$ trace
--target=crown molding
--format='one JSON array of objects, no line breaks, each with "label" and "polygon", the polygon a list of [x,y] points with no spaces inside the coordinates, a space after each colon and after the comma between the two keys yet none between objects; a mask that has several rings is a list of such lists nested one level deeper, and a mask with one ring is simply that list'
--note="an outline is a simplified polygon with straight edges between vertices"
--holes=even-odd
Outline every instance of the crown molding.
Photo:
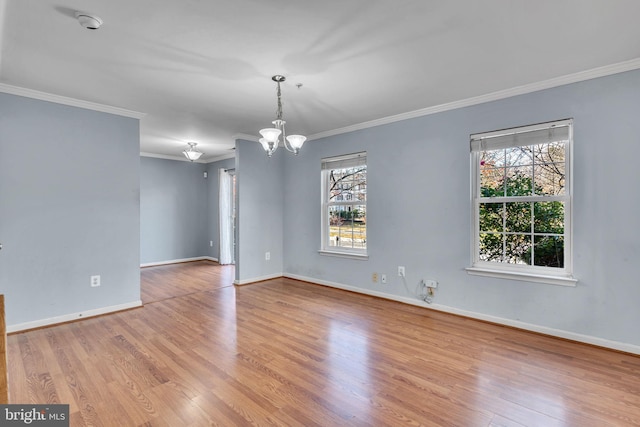
[{"label": "crown molding", "polygon": [[233,153],[230,153],[214,157],[206,159],[206,163],[213,163],[219,161],[235,158],[235,151],[231,152]]},{"label": "crown molding", "polygon": [[408,112],[373,120],[332,130],[317,133],[309,136],[309,140],[319,139],[400,121],[471,106],[556,87],[635,70],[640,68],[640,57],[631,60],[554,78],[474,97]]},{"label": "crown molding", "polygon": [[142,119],[146,114],[118,107],[115,107],[77,99],[48,93],[22,87],[15,86],[3,83],[0,83],[0,92],[30,98],[76,107],[102,112],[138,119]]},{"label": "crown molding", "polygon": [[259,138],[258,136],[240,133],[232,135],[232,139],[235,140],[241,139],[243,140],[255,142],[259,142]]},{"label": "crown molding", "polygon": [[192,162],[183,156],[177,156],[160,154],[145,152],[140,152],[140,157],[146,157],[162,159],[169,160],[180,161],[192,163],[199,163],[204,164],[208,162],[202,159],[199,159]]},{"label": "crown molding", "polygon": [[201,158],[197,160],[192,162],[183,156],[177,156],[160,154],[145,152],[140,152],[140,157],[146,157],[178,161],[193,163],[207,164],[212,163],[219,161],[235,158],[235,152],[205,159]]}]

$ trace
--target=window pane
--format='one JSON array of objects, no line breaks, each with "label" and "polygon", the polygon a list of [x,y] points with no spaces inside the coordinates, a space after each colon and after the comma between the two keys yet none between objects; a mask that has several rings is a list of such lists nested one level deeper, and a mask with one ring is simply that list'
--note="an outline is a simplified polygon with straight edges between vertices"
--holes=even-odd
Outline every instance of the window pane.
[{"label": "window pane", "polygon": [[482,203],[479,205],[480,215],[480,231],[488,231],[499,232],[503,231],[503,225],[504,203]]},{"label": "window pane", "polygon": [[534,258],[534,262],[536,266],[564,268],[564,238],[561,236],[535,236]]},{"label": "window pane", "polygon": [[535,166],[535,190],[536,194],[545,195],[563,195],[565,192],[565,163],[542,163]]},{"label": "window pane", "polygon": [[327,192],[330,202],[339,201],[351,201],[355,200],[364,202],[366,199],[366,166],[358,166],[360,167],[330,170],[327,183]]},{"label": "window pane", "polygon": [[352,206],[350,205],[338,205],[329,207],[329,246],[332,247],[366,249],[366,205],[360,205]]},{"label": "window pane", "polygon": [[533,156],[535,160],[535,163],[565,163],[565,146],[564,142],[556,142],[552,143],[544,143],[533,146]]},{"label": "window pane", "polygon": [[480,164],[481,168],[503,168],[505,164],[505,150],[492,150],[488,151],[481,152]]},{"label": "window pane", "polygon": [[506,215],[505,228],[507,232],[531,232],[531,202],[520,202],[518,203],[506,203]]},{"label": "window pane", "polygon": [[502,234],[481,233],[479,237],[479,260],[484,261],[503,262],[503,251],[504,235]]},{"label": "window pane", "polygon": [[513,166],[525,166],[533,164],[532,151],[531,146],[524,146],[522,147],[512,147],[505,150],[505,158],[506,166],[510,167]]},{"label": "window pane", "polygon": [[505,189],[506,196],[527,196],[532,194],[532,166],[523,166],[519,167],[508,168],[506,172],[507,173]]},{"label": "window pane", "polygon": [[511,235],[506,235],[505,262],[513,264],[531,264],[531,236],[523,234],[513,234]]},{"label": "window pane", "polygon": [[495,168],[483,168],[481,171],[481,197],[499,197],[504,196],[504,168],[497,169]]},{"label": "window pane", "polygon": [[479,241],[479,260],[485,261],[514,264],[531,264],[531,236],[527,234],[509,234],[505,235],[498,233],[481,233]]},{"label": "window pane", "polygon": [[534,233],[541,233],[564,234],[564,203],[559,201],[554,201],[552,202],[538,202],[534,203]]}]

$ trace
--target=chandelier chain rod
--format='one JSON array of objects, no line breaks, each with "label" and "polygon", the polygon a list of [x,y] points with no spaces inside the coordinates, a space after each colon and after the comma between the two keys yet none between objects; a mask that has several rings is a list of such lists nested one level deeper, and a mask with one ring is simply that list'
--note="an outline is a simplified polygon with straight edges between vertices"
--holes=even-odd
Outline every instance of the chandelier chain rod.
[{"label": "chandelier chain rod", "polygon": [[278,120],[282,120],[282,116],[283,114],[282,109],[281,92],[281,88],[279,80],[277,83],[277,108],[276,117]]},{"label": "chandelier chain rod", "polygon": [[290,152],[296,152],[292,147],[290,147],[286,138],[285,123],[283,119],[283,105],[281,97],[281,80],[276,81],[277,85],[277,103],[276,122],[274,122],[277,128],[281,130],[282,142],[285,149]]},{"label": "chandelier chain rod", "polygon": [[281,83],[285,81],[285,77],[281,75],[275,75],[271,78],[277,85],[276,91],[277,97],[277,101],[276,120],[273,121],[274,128],[266,128],[259,131],[262,136],[259,140],[269,157],[275,152],[280,144],[288,151],[297,154],[306,139],[304,135],[295,135],[287,136],[285,130],[285,120],[283,120],[283,105],[282,98]]}]

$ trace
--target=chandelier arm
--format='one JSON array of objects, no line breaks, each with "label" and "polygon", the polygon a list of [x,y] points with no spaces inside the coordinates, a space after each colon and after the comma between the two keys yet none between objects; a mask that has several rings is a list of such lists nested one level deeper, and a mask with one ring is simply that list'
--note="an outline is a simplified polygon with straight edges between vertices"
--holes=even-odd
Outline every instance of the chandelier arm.
[{"label": "chandelier arm", "polygon": [[297,154],[296,150],[290,145],[287,139],[284,128],[284,123],[282,127],[283,145],[286,150],[295,154]]}]

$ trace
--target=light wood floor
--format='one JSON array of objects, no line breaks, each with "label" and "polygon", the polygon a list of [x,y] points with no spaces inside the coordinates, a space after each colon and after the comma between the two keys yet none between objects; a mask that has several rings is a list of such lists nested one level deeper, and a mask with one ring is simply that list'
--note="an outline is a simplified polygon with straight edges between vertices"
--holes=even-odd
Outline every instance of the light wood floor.
[{"label": "light wood floor", "polygon": [[15,403],[70,403],[71,426],[240,426],[245,425],[322,426],[623,426],[640,425],[640,357],[610,351],[375,298],[287,279],[278,279],[241,287],[232,287],[232,267],[221,267],[207,261],[173,266],[144,268],[142,274],[144,308],[8,336],[10,402]]}]

